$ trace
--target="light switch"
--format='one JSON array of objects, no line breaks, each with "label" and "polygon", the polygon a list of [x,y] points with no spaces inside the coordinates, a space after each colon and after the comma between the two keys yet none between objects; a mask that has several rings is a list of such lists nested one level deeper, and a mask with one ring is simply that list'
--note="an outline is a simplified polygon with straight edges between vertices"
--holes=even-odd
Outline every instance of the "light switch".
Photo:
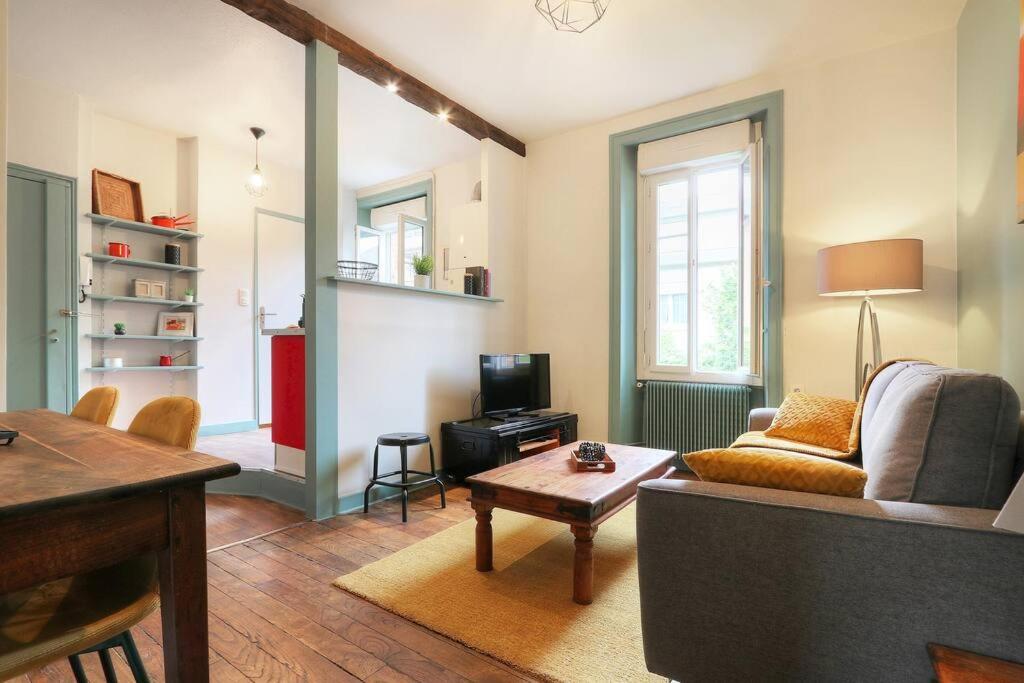
[{"label": "light switch", "polygon": [[244,307],[249,306],[250,302],[250,290],[245,288],[238,289],[238,305]]}]

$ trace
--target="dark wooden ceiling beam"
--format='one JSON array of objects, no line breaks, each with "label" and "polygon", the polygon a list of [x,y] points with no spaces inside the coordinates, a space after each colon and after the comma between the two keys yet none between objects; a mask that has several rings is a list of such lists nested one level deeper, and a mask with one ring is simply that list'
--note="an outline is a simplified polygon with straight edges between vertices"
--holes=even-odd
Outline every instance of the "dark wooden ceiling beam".
[{"label": "dark wooden ceiling beam", "polygon": [[450,123],[479,140],[489,138],[522,156],[526,156],[525,144],[463,106],[410,75],[307,12],[283,0],[221,0],[259,21],[304,45],[316,39],[338,51],[340,65],[383,87],[393,84],[398,88],[396,95],[435,116],[440,112],[447,112]]}]

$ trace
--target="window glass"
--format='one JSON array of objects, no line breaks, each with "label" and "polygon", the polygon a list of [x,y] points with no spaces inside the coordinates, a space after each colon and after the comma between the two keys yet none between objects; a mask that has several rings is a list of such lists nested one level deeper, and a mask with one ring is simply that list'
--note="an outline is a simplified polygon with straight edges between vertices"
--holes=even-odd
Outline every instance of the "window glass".
[{"label": "window glass", "polygon": [[739,214],[740,206],[740,173],[737,165],[725,168],[701,172],[696,176],[697,250],[697,279],[696,364],[699,371],[736,372],[740,366],[739,310],[740,246]]},{"label": "window glass", "polygon": [[415,272],[413,266],[413,256],[419,257],[423,256],[423,240],[424,226],[411,221],[406,218],[403,222],[405,231],[404,250],[403,258],[404,284],[409,285],[413,285]]},{"label": "window glass", "polygon": [[657,233],[656,237],[657,263],[657,300],[659,304],[657,323],[657,364],[662,365],[686,366],[687,362],[688,344],[688,241],[689,237],[688,222],[689,184],[687,179],[657,185]]}]

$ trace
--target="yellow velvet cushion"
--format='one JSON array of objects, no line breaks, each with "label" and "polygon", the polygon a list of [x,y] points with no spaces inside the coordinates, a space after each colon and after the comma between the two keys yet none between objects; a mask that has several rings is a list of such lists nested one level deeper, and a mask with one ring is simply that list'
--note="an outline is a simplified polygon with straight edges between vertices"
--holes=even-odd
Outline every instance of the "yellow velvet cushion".
[{"label": "yellow velvet cushion", "polygon": [[765,437],[786,439],[853,454],[859,446],[859,429],[854,429],[855,421],[859,424],[859,403],[844,399],[814,395],[801,392],[794,392],[787,395],[769,427],[764,433]]},{"label": "yellow velvet cushion", "polygon": [[190,450],[195,446],[200,420],[201,412],[199,402],[184,396],[171,396],[154,400],[144,406],[134,418],[127,431],[133,434],[149,438],[167,445],[176,446]]},{"label": "yellow velvet cushion", "polygon": [[101,386],[92,389],[82,396],[71,411],[71,416],[98,424],[109,426],[116,412],[119,401],[119,390],[112,386]]},{"label": "yellow velvet cushion", "polygon": [[719,482],[857,498],[862,498],[868,475],[859,468],[836,460],[798,453],[758,448],[705,450],[686,454],[683,459],[702,481]]}]

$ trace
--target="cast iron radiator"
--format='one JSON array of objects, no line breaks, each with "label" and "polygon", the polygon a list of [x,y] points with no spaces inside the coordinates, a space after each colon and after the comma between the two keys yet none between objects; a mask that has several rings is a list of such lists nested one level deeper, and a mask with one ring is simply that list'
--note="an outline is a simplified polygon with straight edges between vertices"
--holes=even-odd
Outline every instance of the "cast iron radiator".
[{"label": "cast iron radiator", "polygon": [[681,382],[649,381],[645,384],[643,416],[643,434],[646,447],[673,450],[681,454],[704,449],[728,447],[736,437],[745,432],[750,406],[751,389],[747,386]]}]

